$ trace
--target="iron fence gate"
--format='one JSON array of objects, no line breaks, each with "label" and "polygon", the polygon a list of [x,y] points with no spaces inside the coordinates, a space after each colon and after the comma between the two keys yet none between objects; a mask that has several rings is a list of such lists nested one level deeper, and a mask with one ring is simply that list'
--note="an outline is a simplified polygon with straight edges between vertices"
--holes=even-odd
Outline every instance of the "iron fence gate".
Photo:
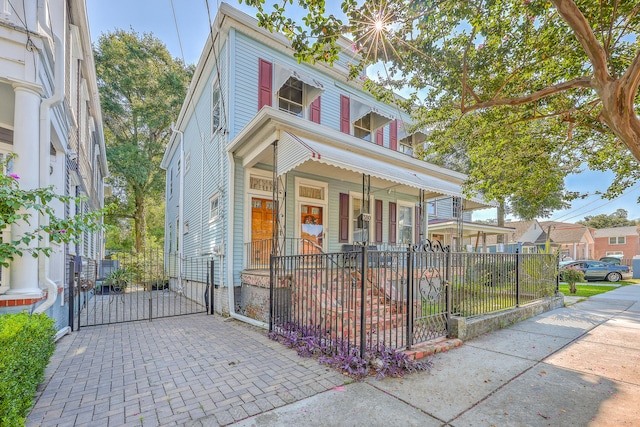
[{"label": "iron fence gate", "polygon": [[143,320],[200,313],[206,312],[210,308],[213,313],[213,292],[209,292],[214,285],[214,261],[207,258],[187,258],[180,259],[175,255],[152,251],[138,254],[126,253],[112,254],[109,259],[77,268],[71,268],[75,273],[69,286],[75,290],[69,304],[71,329],[83,327]]}]

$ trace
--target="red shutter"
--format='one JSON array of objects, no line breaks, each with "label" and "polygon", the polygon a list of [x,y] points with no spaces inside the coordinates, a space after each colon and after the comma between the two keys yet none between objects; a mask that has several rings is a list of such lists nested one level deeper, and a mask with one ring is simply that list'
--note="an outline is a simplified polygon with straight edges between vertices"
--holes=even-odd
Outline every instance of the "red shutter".
[{"label": "red shutter", "polygon": [[420,206],[416,206],[415,209],[415,242],[413,242],[417,244],[420,243],[421,239],[422,213],[422,210]]},{"label": "red shutter", "polygon": [[320,124],[321,99],[320,95],[311,103],[310,108],[310,120],[313,122]]},{"label": "red shutter", "polygon": [[375,213],[374,211],[375,219],[375,243],[382,243],[383,239],[383,229],[382,225],[383,221],[383,204],[382,200],[375,200]]},{"label": "red shutter", "polygon": [[265,60],[259,58],[259,69],[258,78],[259,82],[258,105],[258,111],[265,105],[270,106],[272,105],[272,64]]},{"label": "red shutter", "polygon": [[376,140],[377,145],[383,146],[384,138],[384,127],[377,129]]},{"label": "red shutter", "polygon": [[341,95],[340,102],[340,130],[345,133],[350,134],[351,129],[350,114],[350,98],[343,95]]},{"label": "red shutter", "polygon": [[394,149],[392,150],[397,150],[397,136],[398,124],[397,119],[393,121],[392,121],[390,125],[390,134],[389,139],[390,137],[390,144],[389,148]]},{"label": "red shutter", "polygon": [[349,195],[345,193],[340,193],[339,198],[339,242],[344,243],[348,243],[349,239]]},{"label": "red shutter", "polygon": [[395,244],[396,242],[397,231],[396,227],[397,219],[397,207],[395,202],[389,202],[389,244]]}]

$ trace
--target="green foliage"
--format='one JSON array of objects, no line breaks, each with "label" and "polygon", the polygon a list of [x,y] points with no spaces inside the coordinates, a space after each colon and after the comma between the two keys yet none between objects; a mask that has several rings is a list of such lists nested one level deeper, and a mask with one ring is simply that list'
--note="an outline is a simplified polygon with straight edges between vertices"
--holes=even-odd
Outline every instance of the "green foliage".
[{"label": "green foliage", "polygon": [[[619,288],[616,286],[595,286],[583,284],[578,285],[580,286],[575,286],[576,291],[572,293],[572,296],[583,297],[589,297],[610,291]],[[560,284],[558,289],[564,294],[570,293],[570,284]]]},{"label": "green foliage", "polygon": [[466,279],[469,284],[476,285],[502,287],[514,283],[516,278],[516,265],[515,261],[494,259],[489,262],[482,260],[469,264],[465,273]]},{"label": "green foliage", "polygon": [[601,214],[593,216],[586,216],[584,220],[576,222],[589,227],[599,229],[604,228],[617,227],[632,226],[637,225],[635,221],[627,219],[628,213],[625,209],[618,209],[613,213],[608,215],[606,214]]},{"label": "green foliage", "polygon": [[[155,203],[163,198],[164,182],[164,173],[159,166],[171,134],[171,123],[177,119],[194,67],[185,65],[181,60],[172,58],[165,46],[151,34],[140,35],[133,31],[116,30],[100,37],[94,50],[103,117],[106,126],[105,135],[110,173],[118,209],[108,220],[110,224],[118,226],[119,219],[133,219],[133,238],[124,240],[133,240],[135,249],[141,252],[145,247],[147,228],[147,210],[152,199]],[[152,233],[157,234],[154,222]]]},{"label": "green foliage", "polygon": [[576,283],[585,281],[585,276],[583,272],[579,270],[572,268],[564,268],[559,270],[559,277],[561,281],[565,282],[569,285],[569,289],[571,294],[576,294]]},{"label": "green foliage", "polygon": [[430,144],[423,154],[426,158],[468,173],[470,178],[465,188],[468,195],[483,193],[486,199],[506,203],[511,212],[525,219],[546,215],[582,195],[566,191],[563,178],[586,167],[599,171],[612,171],[617,175],[604,196],[611,199],[631,187],[640,176],[636,160],[640,158],[640,123],[637,116],[640,94],[638,90],[640,14],[636,1],[599,2],[580,0],[535,0],[416,2],[412,0],[343,1],[342,9],[350,21],[346,23],[332,15],[324,0],[298,0],[298,4],[308,11],[301,27],[285,16],[285,8],[295,2],[285,2],[269,11],[263,10],[264,0],[244,0],[248,4],[258,6],[259,24],[272,31],[281,31],[290,38],[300,60],[333,62],[337,59],[336,40],[340,34],[350,32],[361,61],[352,68],[351,77],[358,76],[368,64],[384,62],[387,75],[377,82],[367,82],[367,88],[381,99],[389,99],[388,89],[403,89],[408,101],[398,103],[412,114],[415,127],[430,130]]},{"label": "green foliage", "polygon": [[44,314],[30,315],[26,313],[6,314],[0,316],[0,426],[13,426],[24,425],[26,416],[33,403],[34,394],[38,385],[42,381],[45,369],[55,348],[54,340],[55,332],[53,320]]},{"label": "green foliage", "polygon": [[[43,233],[48,234],[50,241],[60,243],[77,242],[84,231],[95,232],[103,229],[101,219],[104,213],[108,212],[108,208],[84,214],[79,214],[72,217],[62,218],[56,217],[54,210],[51,206],[51,202],[55,200],[65,203],[77,203],[84,199],[75,197],[56,194],[52,186],[44,188],[25,190],[19,187],[19,175],[0,173],[0,232],[14,224],[29,224],[33,221],[38,221],[37,215],[43,215],[47,220],[45,224],[35,227],[34,231],[17,236],[12,236],[12,241],[0,241],[0,265],[7,267],[14,258],[29,254],[35,257],[41,254],[48,256],[52,253],[52,247],[28,246],[33,242],[43,240]],[[0,171],[6,170],[8,165],[16,154],[8,154],[0,163]]]},{"label": "green foliage", "polygon": [[135,276],[135,272],[130,268],[124,266],[124,267],[111,271],[104,279],[104,284],[109,286],[113,290],[117,292],[123,292],[133,281]]}]

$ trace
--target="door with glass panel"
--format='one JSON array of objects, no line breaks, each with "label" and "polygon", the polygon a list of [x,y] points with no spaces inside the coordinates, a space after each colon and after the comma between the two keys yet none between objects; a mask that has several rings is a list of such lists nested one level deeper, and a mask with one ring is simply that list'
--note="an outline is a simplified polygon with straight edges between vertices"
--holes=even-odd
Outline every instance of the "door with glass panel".
[{"label": "door with glass panel", "polygon": [[272,249],[274,204],[272,200],[256,197],[252,197],[251,202],[251,239],[250,264],[257,266],[265,266],[269,264],[269,257]]},{"label": "door with glass panel", "polygon": [[304,254],[322,253],[323,249],[324,226],[323,221],[324,207],[310,204],[301,204],[300,211],[300,226],[301,252]]}]

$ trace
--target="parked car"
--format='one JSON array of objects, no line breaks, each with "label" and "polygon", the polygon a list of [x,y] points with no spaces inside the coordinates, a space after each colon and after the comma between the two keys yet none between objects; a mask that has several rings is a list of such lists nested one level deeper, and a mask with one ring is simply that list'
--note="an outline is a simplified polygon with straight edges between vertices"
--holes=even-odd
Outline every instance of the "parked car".
[{"label": "parked car", "polygon": [[620,265],[621,263],[621,258],[619,257],[610,256],[606,256],[599,259],[599,261],[601,261],[616,265]]},{"label": "parked car", "polygon": [[617,265],[601,261],[587,260],[575,260],[577,261],[560,262],[560,268],[573,268],[582,271],[585,275],[585,280],[606,280],[612,282],[616,282],[622,279],[622,273],[629,273],[629,266]]}]

